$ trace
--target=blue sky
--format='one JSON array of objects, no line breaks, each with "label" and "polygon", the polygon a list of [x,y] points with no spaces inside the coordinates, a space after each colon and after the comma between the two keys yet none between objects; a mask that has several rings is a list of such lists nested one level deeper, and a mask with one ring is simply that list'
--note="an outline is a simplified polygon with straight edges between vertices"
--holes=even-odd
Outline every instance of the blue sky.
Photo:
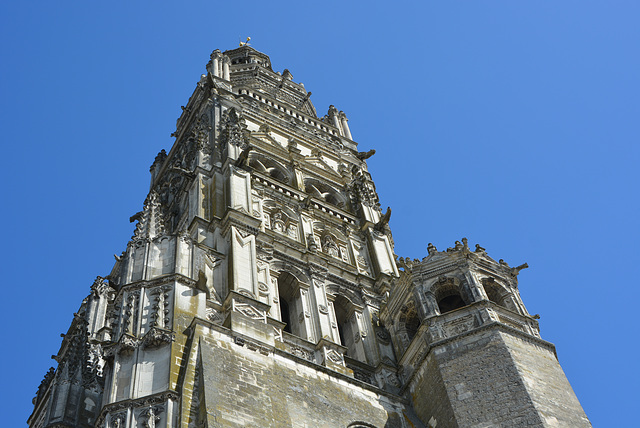
[{"label": "blue sky", "polygon": [[3,125],[4,167],[0,170],[5,197],[0,216],[6,228],[2,245],[5,347],[0,360],[5,396],[2,401],[5,426],[23,426],[32,409],[30,402],[71,320],[96,275],[106,275],[134,230],[128,218],[141,209],[149,184],[148,168],[159,150],[171,148],[175,121],[202,74],[212,49],[233,49],[241,37],[252,36],[252,46],[270,56],[275,70],[290,69],[296,82],[303,82],[321,116],[331,103],[348,115],[353,136],[362,150],[377,149],[369,163],[383,206],[392,206],[391,225],[398,255],[423,258],[429,241],[442,250],[466,235],[471,244],[480,243],[492,257],[517,265],[528,261],[530,268],[520,273],[520,291],[530,313],[540,313],[541,335],[557,346],[558,357],[588,416],[596,427],[624,427],[636,425],[639,337],[637,330],[639,213],[640,61],[640,3],[629,1],[475,1],[273,3],[269,2],[44,2],[4,2],[0,7],[0,115]]}]

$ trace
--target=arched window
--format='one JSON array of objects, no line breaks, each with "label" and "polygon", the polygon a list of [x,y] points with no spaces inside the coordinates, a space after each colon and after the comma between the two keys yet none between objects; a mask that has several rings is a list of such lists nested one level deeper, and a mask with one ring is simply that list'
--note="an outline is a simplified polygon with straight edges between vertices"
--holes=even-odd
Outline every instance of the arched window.
[{"label": "arched window", "polygon": [[304,325],[304,310],[301,297],[300,285],[298,279],[288,272],[284,272],[279,275],[277,280],[281,321],[287,324],[283,330],[292,334],[306,339],[306,335]]},{"label": "arched window", "polygon": [[465,303],[460,295],[456,293],[457,294],[452,294],[442,298],[438,300],[438,306],[441,314],[445,313],[464,307]]},{"label": "arched window", "polygon": [[416,334],[420,325],[420,320],[415,309],[409,313],[405,322],[405,328],[410,341],[412,341]]},{"label": "arched window", "polygon": [[456,278],[441,278],[435,286],[436,288],[435,293],[436,299],[440,313],[443,314],[463,307],[467,305],[460,291],[459,285],[460,281]]},{"label": "arched window", "polygon": [[305,186],[305,190],[309,195],[318,199],[326,201],[328,203],[347,210],[347,199],[337,191],[337,190],[325,183],[314,179],[306,179],[304,182]]},{"label": "arched window", "polygon": [[289,332],[287,333],[292,333],[291,326],[290,312],[289,305],[286,299],[280,294],[279,300],[279,304],[281,316],[281,321],[285,324],[284,331]]},{"label": "arched window", "polygon": [[340,343],[344,346],[348,348],[346,355],[353,356],[354,334],[353,329],[349,320],[353,315],[353,306],[344,296],[337,296],[333,303],[336,319],[337,326],[340,338]]},{"label": "arched window", "polygon": [[252,157],[249,161],[249,165],[257,171],[265,175],[269,176],[282,183],[287,184],[291,184],[291,175],[284,166],[281,165],[277,162],[267,158],[263,157]]},{"label": "arched window", "polygon": [[492,278],[482,278],[482,284],[485,291],[489,300],[497,304],[498,305],[506,308],[507,306],[505,303],[505,296],[503,292],[502,287]]},{"label": "arched window", "polygon": [[327,295],[329,302],[329,306],[332,312],[330,316],[333,324],[335,322],[333,333],[333,340],[347,348],[345,355],[351,358],[364,362],[368,362],[368,356],[365,349],[366,325],[367,322],[363,313],[363,307],[354,301],[358,302],[357,297],[348,295],[343,293],[333,286],[329,286],[328,289],[332,293]]},{"label": "arched window", "polygon": [[400,328],[399,333],[401,334],[404,347],[408,347],[417,333],[421,323],[420,319],[415,308],[414,301],[410,301],[401,308],[399,319]]}]

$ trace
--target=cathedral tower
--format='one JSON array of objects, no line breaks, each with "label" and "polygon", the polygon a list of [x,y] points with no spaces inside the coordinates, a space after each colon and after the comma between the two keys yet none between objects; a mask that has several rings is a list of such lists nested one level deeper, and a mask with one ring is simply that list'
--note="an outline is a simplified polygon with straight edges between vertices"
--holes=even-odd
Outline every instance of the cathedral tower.
[{"label": "cathedral tower", "polygon": [[37,392],[30,427],[215,427],[238,426],[415,427],[496,426],[590,426],[555,357],[553,345],[539,338],[537,323],[527,312],[517,293],[517,270],[488,257],[481,247],[469,252],[466,241],[443,253],[431,247],[424,261],[396,260],[389,225],[390,209],[383,213],[365,160],[375,151],[360,151],[352,138],[346,114],[332,106],[319,118],[308,91],[286,70],[274,73],[268,56],[246,45],[226,52],[215,51],[178,121],[173,148],[159,153],[151,167],[151,186],[142,210],[130,218],[136,225],[134,235],[106,278],[98,277],[76,315],[57,355],[58,368],[49,372]]}]

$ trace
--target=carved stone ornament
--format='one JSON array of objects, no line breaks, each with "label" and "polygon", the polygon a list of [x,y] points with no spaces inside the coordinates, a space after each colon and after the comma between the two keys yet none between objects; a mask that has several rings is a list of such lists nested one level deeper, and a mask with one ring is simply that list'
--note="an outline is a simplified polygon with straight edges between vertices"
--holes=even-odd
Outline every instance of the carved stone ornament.
[{"label": "carved stone ornament", "polygon": [[258,288],[262,295],[268,293],[269,289],[268,286],[264,283],[260,282],[258,285]]},{"label": "carved stone ornament", "polygon": [[324,305],[320,304],[318,307],[319,312],[323,314],[328,314],[328,308]]},{"label": "carved stone ornament", "polygon": [[149,330],[145,335],[141,341],[143,348],[156,348],[166,344],[170,344],[174,339],[174,334],[169,331],[159,329],[154,327]]},{"label": "carved stone ornament", "polygon": [[313,353],[310,352],[296,345],[291,345],[290,349],[289,347],[289,352],[294,355],[298,357],[302,358],[308,361],[314,362],[315,360]]},{"label": "carved stone ornament", "polygon": [[396,374],[389,371],[385,371],[384,375],[385,383],[386,383],[396,388],[400,388],[401,384]]},{"label": "carved stone ornament", "polygon": [[123,355],[128,355],[132,354],[137,347],[139,343],[137,339],[127,334],[123,334],[116,345],[105,349],[105,356],[113,356],[114,354]]},{"label": "carved stone ornament", "polygon": [[381,343],[385,344],[385,345],[389,343],[390,337],[389,333],[388,333],[385,328],[379,327],[377,328],[376,329],[376,336]]},{"label": "carved stone ornament", "polygon": [[127,412],[125,409],[125,411],[121,411],[113,414],[110,417],[110,427],[115,428],[123,428],[125,427]]},{"label": "carved stone ornament", "polygon": [[222,314],[218,311],[212,308],[207,307],[206,312],[206,316],[208,320],[212,322],[217,324],[221,324],[223,322],[224,318]]},{"label": "carved stone ornament", "polygon": [[222,116],[220,128],[220,133],[221,141],[240,147],[240,149],[244,149],[248,146],[249,140],[248,131],[246,130],[247,126],[243,117],[234,107],[226,111]]},{"label": "carved stone ornament", "polygon": [[162,407],[158,406],[152,406],[142,411],[141,415],[147,418],[142,425],[146,428],[156,428],[162,418],[158,415],[163,411]]},{"label": "carved stone ornament", "polygon": [[266,313],[257,309],[249,304],[243,303],[234,302],[233,306],[233,310],[242,314],[252,319],[256,320],[260,320],[266,322]]},{"label": "carved stone ornament", "polygon": [[343,355],[334,350],[331,349],[326,351],[326,359],[331,362],[335,364],[339,364],[343,365],[344,363],[344,359]]}]

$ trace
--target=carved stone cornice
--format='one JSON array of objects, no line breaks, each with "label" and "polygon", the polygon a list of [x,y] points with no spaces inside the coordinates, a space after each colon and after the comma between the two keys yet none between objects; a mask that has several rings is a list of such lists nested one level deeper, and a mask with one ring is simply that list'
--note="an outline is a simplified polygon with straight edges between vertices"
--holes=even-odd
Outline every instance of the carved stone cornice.
[{"label": "carved stone cornice", "polygon": [[124,410],[148,407],[165,403],[169,400],[178,401],[181,395],[174,391],[164,391],[166,392],[159,393],[136,399],[129,399],[105,405],[97,418],[95,426],[98,427],[104,426],[105,419],[108,414]]},{"label": "carved stone cornice", "polygon": [[262,221],[261,219],[257,219],[248,213],[243,212],[230,208],[229,207],[222,220],[221,229],[222,235],[227,235],[230,231],[232,226],[236,228],[245,237],[249,235],[258,235],[260,232],[260,225]]},{"label": "carved stone cornice", "polygon": [[124,291],[131,292],[131,291],[143,288],[150,288],[175,282],[179,282],[190,287],[195,287],[197,281],[194,280],[182,274],[177,273],[173,273],[149,280],[142,280],[127,284],[122,286],[118,292],[120,296]]}]

